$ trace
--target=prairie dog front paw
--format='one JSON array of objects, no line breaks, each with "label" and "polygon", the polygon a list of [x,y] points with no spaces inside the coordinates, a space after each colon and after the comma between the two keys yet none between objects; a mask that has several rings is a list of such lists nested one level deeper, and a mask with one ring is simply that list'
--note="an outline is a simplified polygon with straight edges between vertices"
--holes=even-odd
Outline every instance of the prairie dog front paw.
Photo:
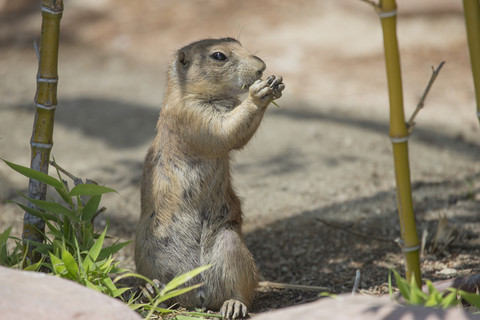
[{"label": "prairie dog front paw", "polygon": [[271,75],[273,76],[268,77],[266,81],[262,80],[258,80],[251,85],[249,89],[250,97],[257,106],[262,107],[267,107],[270,102],[281,97],[284,89],[285,85],[281,76],[275,76]]}]

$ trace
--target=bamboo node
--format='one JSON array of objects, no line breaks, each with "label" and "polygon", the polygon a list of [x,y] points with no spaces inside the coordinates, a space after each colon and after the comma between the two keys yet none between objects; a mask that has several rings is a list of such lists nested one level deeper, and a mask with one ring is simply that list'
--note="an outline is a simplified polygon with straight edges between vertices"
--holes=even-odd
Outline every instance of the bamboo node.
[{"label": "bamboo node", "polygon": [[37,77],[37,82],[48,83],[58,83],[58,77],[56,78],[47,78]]},{"label": "bamboo node", "polygon": [[396,9],[391,11],[385,12],[378,12],[379,17],[382,19],[386,18],[395,17],[397,15],[397,11]]},{"label": "bamboo node", "polygon": [[42,105],[44,104],[35,103],[35,106],[38,108],[51,111],[51,110],[55,110],[56,109],[56,105]]},{"label": "bamboo node", "polygon": [[418,251],[420,249],[421,245],[419,243],[419,245],[411,247],[403,247],[402,250],[404,253]]},{"label": "bamboo node", "polygon": [[63,13],[63,10],[57,11],[53,10],[50,8],[43,6],[41,8],[42,13],[43,12],[44,12],[55,15],[58,15]]},{"label": "bamboo node", "polygon": [[402,137],[390,137],[391,142],[394,143],[403,143],[408,141],[409,137],[409,135]]},{"label": "bamboo node", "polygon": [[31,142],[30,144],[32,148],[50,149],[52,149],[53,145],[53,144],[40,143],[36,142]]}]

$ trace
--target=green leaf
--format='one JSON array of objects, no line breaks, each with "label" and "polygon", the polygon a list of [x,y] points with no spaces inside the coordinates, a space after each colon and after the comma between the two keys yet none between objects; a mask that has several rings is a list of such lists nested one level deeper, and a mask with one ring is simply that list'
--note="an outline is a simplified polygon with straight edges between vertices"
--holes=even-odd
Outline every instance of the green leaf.
[{"label": "green leaf", "polygon": [[82,221],[91,221],[95,215],[98,209],[100,203],[101,197],[101,195],[95,195],[97,196],[92,196],[89,200],[85,205],[83,209],[82,208],[81,216],[80,216]]},{"label": "green leaf", "polygon": [[128,288],[120,288],[113,290],[112,290],[110,295],[115,298],[119,297],[120,296],[125,292],[131,289],[132,288],[126,287]]},{"label": "green leaf", "polygon": [[21,174],[29,178],[42,182],[55,188],[55,189],[59,189],[63,188],[63,183],[60,181],[46,174],[33,169],[29,168],[16,164],[10,162],[3,159],[0,160],[2,160],[11,168]]},{"label": "green leaf", "polygon": [[11,231],[12,227],[10,225],[10,227],[3,231],[0,235],[0,265],[9,266],[10,263],[8,262],[10,259],[7,249],[7,242],[10,236]]},{"label": "green leaf", "polygon": [[[53,235],[57,234],[61,236],[63,235],[63,234],[59,225],[58,219],[52,223],[53,222],[49,220],[45,220],[46,225],[47,224],[49,231],[47,234],[53,234]],[[47,241],[49,240],[48,237],[45,237],[46,242]]]},{"label": "green leaf", "polygon": [[[77,238],[74,238],[74,247],[73,245],[74,250],[74,254],[76,255],[79,267],[79,272],[81,280],[82,279],[86,279],[87,277],[86,271],[85,268],[85,260],[87,260],[88,259],[83,260],[81,255],[82,253],[79,246]],[[83,285],[87,285],[86,284],[82,282]]]},{"label": "green leaf", "polygon": [[72,208],[74,208],[74,204],[71,197],[70,197],[68,193],[68,190],[64,185],[62,189],[57,188],[55,189],[60,196],[64,201],[67,204]]},{"label": "green leaf", "polygon": [[442,302],[441,300],[440,306],[444,309],[454,306],[458,304],[460,300],[458,300],[457,296],[457,292],[456,290],[452,290],[447,296],[443,297]]},{"label": "green leaf", "polygon": [[0,249],[0,265],[5,266],[10,266],[9,259],[10,261],[9,256],[7,250],[6,245],[2,245]]},{"label": "green leaf", "polygon": [[[116,262],[110,271],[111,274],[121,274],[129,271],[128,269],[120,268],[116,267],[122,262]],[[116,282],[115,280],[114,282]]]},{"label": "green leaf", "polygon": [[391,269],[391,270],[393,273],[396,281],[397,287],[398,287],[401,294],[408,303],[410,300],[410,293],[409,286],[406,280],[401,277],[396,270]]},{"label": "green leaf", "polygon": [[28,271],[32,271],[37,272],[41,266],[43,262],[43,257],[41,260],[34,264],[24,267],[23,270]]},{"label": "green leaf", "polygon": [[199,267],[193,270],[178,276],[171,280],[160,293],[162,295],[180,286],[190,280],[197,275],[213,266],[211,264],[205,266]]},{"label": "green leaf", "polygon": [[9,239],[12,228],[12,226],[10,226],[10,227],[4,230],[0,235],[0,245],[2,245],[6,244],[8,239]]},{"label": "green leaf", "polygon": [[86,274],[90,273],[94,264],[94,263],[90,257],[91,256],[87,256],[81,263],[82,269],[85,277],[86,275]]},{"label": "green leaf", "polygon": [[100,186],[95,184],[88,183],[86,184],[80,184],[76,186],[71,190],[69,195],[72,196],[96,196],[111,192],[116,192],[115,190],[104,186]]},{"label": "green leaf", "polygon": [[182,315],[178,315],[173,319],[180,320],[202,320],[202,319],[204,320],[205,318],[201,318],[189,316]]},{"label": "green leaf", "polygon": [[108,275],[104,278],[106,279],[102,279],[102,282],[105,286],[107,288],[111,291],[115,290],[117,289],[115,285],[112,280],[108,277]]},{"label": "green leaf", "polygon": [[121,250],[122,248],[131,243],[132,243],[133,240],[123,242],[114,244],[110,246],[103,248],[100,253],[98,258],[102,260],[108,257],[109,256],[114,254]]},{"label": "green leaf", "polygon": [[129,306],[131,310],[135,311],[140,308],[142,308],[146,306],[148,306],[148,304],[142,303],[132,303],[127,306]]},{"label": "green leaf", "polygon": [[132,272],[128,270],[123,274],[119,275],[114,279],[114,283],[115,283],[125,278],[130,277],[135,277],[150,283],[155,289],[156,287],[152,281],[146,277],[142,275],[135,273]]},{"label": "green leaf", "polygon": [[185,312],[188,313],[190,315],[199,317],[218,318],[222,319],[223,317],[220,315],[206,313],[200,312]]},{"label": "green leaf", "polygon": [[417,305],[419,305],[423,303],[423,301],[427,299],[427,297],[417,285],[416,280],[414,274],[411,275],[410,284],[410,304]]},{"label": "green leaf", "polygon": [[428,296],[424,304],[427,307],[434,307],[439,305],[442,298],[441,294],[438,291],[434,286],[430,280],[426,280],[426,284],[429,292]]},{"label": "green leaf", "polygon": [[392,271],[390,268],[388,276],[388,281],[389,295],[392,300],[394,296],[393,295],[393,289],[392,280],[391,273],[392,275]]},{"label": "green leaf", "polygon": [[51,263],[52,268],[55,275],[63,277],[63,276],[65,273],[66,269],[64,264],[61,259],[54,255],[53,253],[49,252]]},{"label": "green leaf", "polygon": [[96,261],[101,251],[106,233],[107,232],[107,228],[104,229],[104,230],[90,250],[89,252],[89,256],[91,257],[93,261]]},{"label": "green leaf", "polygon": [[274,104],[277,108],[281,108],[277,103],[272,100],[271,103]]},{"label": "green leaf", "polygon": [[15,203],[25,211],[35,216],[44,220],[56,221],[57,219],[54,215],[32,208],[29,207],[17,202],[13,202],[12,200],[12,203]]},{"label": "green leaf", "polygon": [[[150,318],[160,303],[174,297],[185,293],[201,286],[203,284],[198,284],[185,288],[173,290],[164,295],[160,294],[155,300],[149,312],[145,318],[146,320],[150,319]],[[163,289],[162,292],[164,291]]]},{"label": "green leaf", "polygon": [[79,272],[77,263],[71,254],[64,248],[62,248],[62,260],[70,277],[69,278],[73,280],[78,278],[78,272]]},{"label": "green leaf", "polygon": [[459,293],[463,299],[464,299],[477,308],[480,308],[480,296],[479,294],[471,293],[461,290],[459,290]]},{"label": "green leaf", "polygon": [[426,284],[428,289],[429,294],[433,294],[438,293],[438,291],[430,280],[426,280]]},{"label": "green leaf", "polygon": [[200,283],[188,287],[172,290],[163,295],[161,293],[159,297],[158,296],[158,301],[161,302],[165,301],[172,298],[180,295],[185,293],[202,286],[203,284],[204,283]]},{"label": "green leaf", "polygon": [[113,281],[111,279],[107,274],[104,279],[101,280],[102,284],[108,289],[107,292],[109,295],[115,298],[119,296],[131,288],[127,287],[123,288],[117,288]]},{"label": "green leaf", "polygon": [[96,261],[100,253],[106,233],[107,229],[106,227],[104,230],[97,240],[90,249],[87,256],[83,262],[83,267],[86,272],[88,272]]},{"label": "green leaf", "polygon": [[28,244],[35,248],[34,252],[40,252],[38,253],[46,254],[52,251],[52,246],[51,244],[41,243],[33,241],[28,241]]},{"label": "green leaf", "polygon": [[102,292],[99,288],[88,280],[89,279],[83,278],[82,280],[84,285],[88,288],[95,290],[95,291]]},{"label": "green leaf", "polygon": [[[175,312],[174,310],[162,308],[158,307],[152,308],[152,306],[149,302],[148,304],[144,303],[132,303],[127,306],[131,307],[129,308],[135,311],[139,309],[140,308],[145,308],[145,310],[152,310],[162,314],[169,314]],[[212,316],[214,315],[209,315]]]},{"label": "green leaf", "polygon": [[106,259],[100,261],[95,264],[98,270],[103,273],[109,274],[113,268],[114,257],[108,257],[110,258]]},{"label": "green leaf", "polygon": [[[57,173],[58,179],[60,181],[62,181],[62,187],[60,188],[55,188],[57,192],[65,202],[66,203],[73,208],[74,207],[72,199],[69,195],[68,185],[66,183],[63,183],[63,180],[60,171],[57,166],[54,166],[55,169]],[[55,156],[54,158],[52,154],[53,161],[56,163]]]},{"label": "green leaf", "polygon": [[78,221],[78,219],[74,212],[73,212],[69,209],[57,203],[49,201],[32,199],[25,196],[24,196],[26,199],[39,208],[48,212],[56,214],[63,215],[75,221]]}]

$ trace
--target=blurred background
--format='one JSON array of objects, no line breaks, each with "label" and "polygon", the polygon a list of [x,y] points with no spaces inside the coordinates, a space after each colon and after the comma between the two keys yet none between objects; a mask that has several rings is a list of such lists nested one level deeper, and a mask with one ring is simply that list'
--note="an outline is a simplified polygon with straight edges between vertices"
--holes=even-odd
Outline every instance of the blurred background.
[{"label": "blurred background", "polygon": [[[243,201],[247,241],[266,280],[327,286],[332,293],[348,290],[356,268],[369,268],[362,287],[374,293],[381,293],[386,279],[385,266],[392,264],[402,269],[402,258],[397,247],[355,237],[315,222],[316,216],[356,226],[368,234],[394,238],[398,235],[391,147],[388,137],[388,100],[380,21],[372,7],[359,0],[242,1],[104,0],[66,0],[61,26],[58,97],[52,154],[60,165],[81,178],[88,177],[119,191],[120,195],[105,196],[106,214],[97,223],[104,226],[108,217],[114,236],[132,240],[139,213],[139,185],[144,155],[152,139],[164,91],[168,64],[178,48],[202,38],[235,37],[250,51],[263,59],[267,65],[266,74],[283,75],[286,86],[283,97],[277,102],[281,108],[270,107],[257,134],[243,151],[235,153],[234,178],[236,188]],[[447,61],[427,99],[425,108],[417,118],[417,127],[409,141],[415,205],[420,229],[433,227],[440,214],[459,222],[459,233],[473,245],[477,242],[480,178],[480,138],[461,1],[443,0],[398,0],[398,36],[402,63],[406,117],[412,113],[435,67],[442,61]],[[40,37],[41,17],[38,0],[0,1],[0,157],[25,165],[29,164],[37,65],[32,43]],[[13,223],[16,234],[20,234],[23,212],[5,201],[20,199],[16,191],[26,191],[27,181],[0,164],[0,231]],[[424,262],[424,269],[434,277],[443,277],[436,272],[458,263],[458,274],[472,272],[478,264],[475,251],[460,251],[443,264],[438,264],[438,257]],[[314,295],[293,291],[273,300],[271,292],[259,295],[268,300],[267,308],[313,299]],[[128,266],[133,266],[131,248],[124,253]]]}]

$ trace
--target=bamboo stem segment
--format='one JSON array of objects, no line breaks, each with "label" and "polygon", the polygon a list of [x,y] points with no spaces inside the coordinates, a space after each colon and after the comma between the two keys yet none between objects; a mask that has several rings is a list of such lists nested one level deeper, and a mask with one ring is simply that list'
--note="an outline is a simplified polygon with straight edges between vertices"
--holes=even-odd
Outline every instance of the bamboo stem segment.
[{"label": "bamboo stem segment", "polygon": [[[37,88],[34,101],[36,108],[35,116],[31,140],[31,168],[44,173],[48,173],[48,168],[50,153],[53,143],[53,130],[55,109],[57,104],[57,93],[58,73],[57,71],[58,59],[60,22],[63,11],[63,0],[42,0],[41,8],[42,16],[41,38],[39,52],[39,64],[37,76]],[[36,242],[43,242],[45,224],[43,220],[25,212],[22,237],[24,241],[24,250],[27,250],[27,260],[35,262],[40,258],[34,254],[34,247],[31,241]],[[28,198],[44,200],[46,197],[46,185],[35,180],[29,179]],[[27,203],[29,207],[36,208],[32,203]]]},{"label": "bamboo stem segment", "polygon": [[477,116],[480,122],[480,9],[479,0],[463,0],[464,13],[466,25],[467,37],[469,49],[475,92],[477,109]]},{"label": "bamboo stem segment", "polygon": [[405,121],[403,103],[403,94],[400,61],[396,29],[396,5],[395,0],[380,0],[379,13],[381,20],[383,35],[390,108],[390,136],[393,147],[394,162],[397,191],[397,204],[403,248],[406,260],[406,276],[409,281],[414,276],[418,286],[421,287],[421,278],[419,258],[420,243],[418,238],[413,208],[410,175],[408,149],[408,131]]}]

